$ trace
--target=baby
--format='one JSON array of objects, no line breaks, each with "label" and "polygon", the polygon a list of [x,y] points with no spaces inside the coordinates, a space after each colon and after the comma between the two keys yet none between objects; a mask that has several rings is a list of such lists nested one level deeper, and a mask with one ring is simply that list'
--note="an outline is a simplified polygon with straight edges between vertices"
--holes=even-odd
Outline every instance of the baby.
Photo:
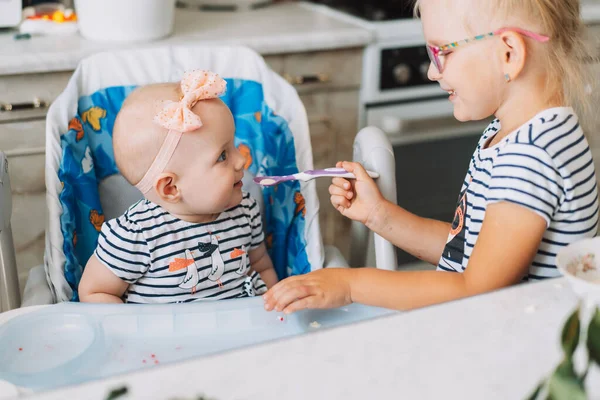
[{"label": "baby", "polygon": [[229,108],[217,97],[225,91],[226,82],[215,73],[196,70],[186,73],[180,85],[173,83],[156,84],[140,87],[128,96],[115,120],[113,138],[115,160],[123,176],[143,193],[145,198],[134,204],[121,216],[106,222],[102,227],[96,250],[86,265],[79,287],[79,295],[82,302],[127,303],[160,303],[189,302],[201,299],[224,299],[259,295],[277,282],[277,277],[263,241],[262,224],[258,204],[242,188],[243,169],[246,160],[234,146],[234,121]]}]

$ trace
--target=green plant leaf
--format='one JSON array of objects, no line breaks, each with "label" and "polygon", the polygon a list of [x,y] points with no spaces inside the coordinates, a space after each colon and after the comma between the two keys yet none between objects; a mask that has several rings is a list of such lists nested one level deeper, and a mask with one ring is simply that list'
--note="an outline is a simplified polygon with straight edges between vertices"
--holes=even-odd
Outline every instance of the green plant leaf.
[{"label": "green plant leaf", "polygon": [[114,400],[119,398],[127,394],[128,390],[127,386],[124,386],[117,388],[110,391],[106,398],[106,400]]},{"label": "green plant leaf", "polygon": [[535,400],[537,399],[539,394],[545,383],[545,380],[542,380],[538,385],[531,395],[526,398],[526,400]]},{"label": "green plant leaf", "polygon": [[600,311],[597,307],[596,310],[591,320],[588,328],[587,341],[587,346],[590,358],[598,364],[600,365]]},{"label": "green plant leaf", "polygon": [[565,359],[556,369],[550,378],[549,383],[549,394],[548,399],[553,400],[583,400],[587,399],[584,387],[583,382],[575,373],[572,362],[568,359]]},{"label": "green plant leaf", "polygon": [[580,331],[579,308],[577,308],[568,319],[565,324],[562,331],[561,342],[563,349],[566,358],[570,359],[572,356],[579,343]]}]

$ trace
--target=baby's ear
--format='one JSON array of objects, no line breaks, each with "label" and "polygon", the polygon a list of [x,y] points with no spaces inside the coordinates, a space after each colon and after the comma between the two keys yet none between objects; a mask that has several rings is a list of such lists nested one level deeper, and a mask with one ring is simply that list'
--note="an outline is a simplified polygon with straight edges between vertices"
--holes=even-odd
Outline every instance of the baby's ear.
[{"label": "baby's ear", "polygon": [[157,179],[154,188],[159,198],[164,201],[170,203],[178,203],[181,199],[181,192],[177,185],[177,175],[173,173],[161,173]]}]

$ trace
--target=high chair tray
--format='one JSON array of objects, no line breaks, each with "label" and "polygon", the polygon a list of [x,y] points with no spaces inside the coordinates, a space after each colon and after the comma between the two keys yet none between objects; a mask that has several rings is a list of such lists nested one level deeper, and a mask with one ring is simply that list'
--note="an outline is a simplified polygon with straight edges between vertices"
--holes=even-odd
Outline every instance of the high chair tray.
[{"label": "high chair tray", "polygon": [[265,312],[261,297],[234,300],[161,305],[122,305],[63,303],[41,309],[12,319],[0,327],[0,379],[37,391],[106,377],[233,349],[368,319],[392,313],[388,310],[354,304],[342,308],[327,310],[306,310],[287,316],[281,313]]}]

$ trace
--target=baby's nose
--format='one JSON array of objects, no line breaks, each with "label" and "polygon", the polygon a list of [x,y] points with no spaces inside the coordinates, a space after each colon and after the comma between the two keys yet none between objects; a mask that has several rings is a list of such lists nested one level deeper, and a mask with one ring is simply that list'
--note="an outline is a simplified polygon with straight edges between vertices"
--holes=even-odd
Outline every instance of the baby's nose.
[{"label": "baby's nose", "polygon": [[236,160],[236,164],[235,162],[236,169],[241,170],[244,166],[246,162],[246,158],[237,148],[235,152]]}]

